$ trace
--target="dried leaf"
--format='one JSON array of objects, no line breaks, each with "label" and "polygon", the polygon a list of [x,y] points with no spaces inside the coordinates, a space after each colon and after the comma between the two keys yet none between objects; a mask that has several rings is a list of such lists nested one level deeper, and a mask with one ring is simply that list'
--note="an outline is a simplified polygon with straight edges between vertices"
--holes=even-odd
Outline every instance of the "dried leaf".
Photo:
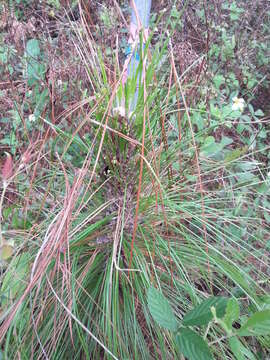
[{"label": "dried leaf", "polygon": [[6,152],[6,156],[7,156],[3,167],[2,170],[2,176],[4,181],[7,181],[13,174],[13,163],[12,156],[10,154]]}]

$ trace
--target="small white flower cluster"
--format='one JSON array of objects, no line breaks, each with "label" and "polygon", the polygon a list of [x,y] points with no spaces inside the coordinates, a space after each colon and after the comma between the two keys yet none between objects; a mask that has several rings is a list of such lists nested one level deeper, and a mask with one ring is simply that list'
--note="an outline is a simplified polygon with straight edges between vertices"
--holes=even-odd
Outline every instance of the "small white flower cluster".
[{"label": "small white flower cluster", "polygon": [[234,98],[233,96],[232,102],[233,100],[232,109],[234,111],[240,111],[242,113],[244,109],[245,105],[245,102],[243,98],[239,98],[235,96]]},{"label": "small white flower cluster", "polygon": [[36,121],[36,117],[35,114],[30,114],[28,118],[29,122],[35,122]]}]

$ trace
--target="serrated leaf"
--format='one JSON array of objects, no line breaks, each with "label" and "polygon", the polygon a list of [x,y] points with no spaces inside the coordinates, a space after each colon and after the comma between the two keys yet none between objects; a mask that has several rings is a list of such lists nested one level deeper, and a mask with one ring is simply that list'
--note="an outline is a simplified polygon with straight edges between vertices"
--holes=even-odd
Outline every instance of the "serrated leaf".
[{"label": "serrated leaf", "polygon": [[162,293],[155,288],[154,287],[150,287],[148,291],[147,297],[148,305],[150,312],[155,321],[161,326],[173,331],[177,330],[179,325],[177,320],[170,305],[168,301],[163,295]]},{"label": "serrated leaf", "polygon": [[211,311],[211,307],[215,307],[217,316],[218,318],[222,318],[223,317],[225,313],[228,300],[227,298],[223,297],[212,297],[204,301],[189,312],[185,315],[182,322],[184,326],[202,325],[206,325],[213,319],[213,315]]},{"label": "serrated leaf", "polygon": [[233,322],[237,320],[239,318],[240,312],[239,304],[235,298],[230,298],[232,299],[229,299],[227,304],[226,311],[225,315],[223,320],[229,328],[233,328],[232,327]]},{"label": "serrated leaf", "polygon": [[195,332],[187,328],[182,328],[179,333],[179,334],[176,335],[176,342],[178,346],[181,353],[189,360],[210,360],[214,359],[207,344],[204,339]]},{"label": "serrated leaf", "polygon": [[256,360],[256,359],[252,352],[243,345],[240,340],[236,337],[233,337],[229,339],[229,344],[232,351],[236,359],[237,360],[245,360],[247,359],[252,360]]},{"label": "serrated leaf", "polygon": [[270,334],[270,310],[263,310],[265,311],[260,311],[253,314],[239,330],[237,333],[240,336],[252,336],[265,335]]}]

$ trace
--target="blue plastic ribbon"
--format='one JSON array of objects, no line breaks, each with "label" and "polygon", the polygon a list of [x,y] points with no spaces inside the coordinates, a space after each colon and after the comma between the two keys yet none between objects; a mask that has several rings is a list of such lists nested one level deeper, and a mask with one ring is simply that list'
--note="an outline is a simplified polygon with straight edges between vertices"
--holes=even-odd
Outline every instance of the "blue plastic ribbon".
[{"label": "blue plastic ribbon", "polygon": [[[138,51],[135,52],[130,45],[128,45],[125,51],[126,58],[127,57],[133,52],[135,53],[133,54],[135,57],[136,61],[139,61],[140,59],[140,55]],[[144,48],[144,43],[143,46]]]}]

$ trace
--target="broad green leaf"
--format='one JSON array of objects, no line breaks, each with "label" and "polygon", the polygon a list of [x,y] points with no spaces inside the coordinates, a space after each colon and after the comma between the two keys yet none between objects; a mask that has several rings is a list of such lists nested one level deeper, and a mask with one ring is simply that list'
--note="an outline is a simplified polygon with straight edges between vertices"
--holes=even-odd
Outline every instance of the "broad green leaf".
[{"label": "broad green leaf", "polygon": [[240,312],[239,304],[235,298],[231,298],[231,300],[230,298],[227,304],[226,311],[226,312],[223,320],[229,328],[233,328],[232,327],[233,322],[237,320],[239,318]]},{"label": "broad green leaf", "polygon": [[265,311],[260,311],[253,314],[240,329],[237,333],[240,336],[252,336],[265,335],[270,334],[270,310],[263,310]]},{"label": "broad green leaf", "polygon": [[37,104],[35,108],[34,113],[35,117],[38,118],[41,114],[45,107],[49,98],[49,94],[48,89],[44,89],[39,95],[38,93],[37,100]]},{"label": "broad green leaf", "polygon": [[39,63],[35,60],[30,59],[28,63],[27,71],[28,85],[31,86],[38,80],[42,79],[44,78],[45,70],[45,65]]},{"label": "broad green leaf", "polygon": [[235,141],[233,139],[226,136],[223,136],[220,143],[223,147],[227,147],[226,146],[231,144]]},{"label": "broad green leaf", "polygon": [[4,244],[4,245],[0,247],[0,260],[6,260],[10,258],[12,256],[13,252],[13,246],[12,246],[8,244]]},{"label": "broad green leaf", "polygon": [[223,75],[222,74],[218,74],[214,76],[213,81],[216,89],[219,89],[221,85],[225,83],[225,79]]},{"label": "broad green leaf", "polygon": [[238,148],[227,153],[227,155],[225,157],[225,162],[227,163],[235,160],[239,158],[245,154],[248,148],[247,146],[246,146],[242,148]]},{"label": "broad green leaf", "polygon": [[217,118],[221,118],[222,114],[221,110],[215,105],[211,103],[210,104],[210,112],[212,116]]},{"label": "broad green leaf", "polygon": [[37,39],[31,39],[27,41],[26,48],[27,55],[31,57],[36,58],[40,55],[40,51],[39,40]]},{"label": "broad green leaf", "polygon": [[201,325],[206,325],[212,320],[213,316],[212,312],[211,311],[211,307],[215,307],[216,311],[217,317],[221,318],[223,317],[225,313],[228,300],[227,298],[223,297],[212,297],[208,299],[207,299],[193,309],[184,316],[182,324],[186,326]]},{"label": "broad green leaf", "polygon": [[192,117],[192,122],[197,125],[199,131],[203,129],[206,124],[206,122],[204,118],[200,113],[196,112],[195,112]]},{"label": "broad green leaf", "polygon": [[246,359],[252,360],[256,360],[256,359],[252,352],[244,346],[238,338],[234,336],[235,337],[230,338],[229,340],[229,344],[232,351],[236,359],[237,360],[248,360]]},{"label": "broad green leaf", "polygon": [[255,115],[258,116],[264,116],[264,114],[262,110],[260,109],[259,109],[255,111]]},{"label": "broad green leaf", "polygon": [[36,39],[29,39],[26,45],[26,49],[25,54],[27,62],[27,71],[28,85],[31,86],[35,83],[35,81],[43,78],[44,77],[45,69],[45,65],[39,61],[39,57],[41,53],[39,43],[40,42]]},{"label": "broad green leaf", "polygon": [[[259,298],[260,304],[261,311],[262,310],[268,310],[266,309],[270,310],[270,295],[264,295]],[[270,249],[270,241],[268,241],[269,245],[269,251]]]},{"label": "broad green leaf", "polygon": [[217,145],[213,136],[208,136],[205,140],[203,145],[202,146],[200,150],[200,155],[205,156],[205,157],[210,156],[217,152]]},{"label": "broad green leaf", "polygon": [[241,113],[241,112],[237,110],[238,111],[233,111],[231,105],[226,105],[222,107],[222,120],[224,120],[228,118],[231,119],[239,118],[239,117]]},{"label": "broad green leaf", "polygon": [[227,137],[223,137],[220,143],[216,143],[214,137],[212,136],[208,136],[205,140],[200,150],[200,155],[204,157],[211,157],[216,155],[223,150],[225,146],[232,143],[232,139],[231,139]]},{"label": "broad green leaf", "polygon": [[270,224],[270,213],[266,211],[263,212],[265,221],[269,224]]},{"label": "broad green leaf", "polygon": [[208,146],[203,148],[200,154],[205,157],[211,157],[217,154],[223,149],[223,145],[219,143],[212,143],[212,144]]},{"label": "broad green leaf", "polygon": [[179,334],[176,335],[176,342],[178,346],[181,353],[189,360],[210,360],[214,359],[207,344],[204,339],[195,332],[187,328],[182,328],[179,333]]},{"label": "broad green leaf", "polygon": [[2,215],[4,219],[7,219],[8,217],[11,213],[13,209],[13,207],[11,206],[9,207],[8,207],[4,209],[3,208]]},{"label": "broad green leaf", "polygon": [[163,295],[162,293],[155,288],[154,287],[150,287],[148,291],[147,297],[148,305],[150,312],[155,321],[161,326],[173,331],[176,331],[179,325],[171,307],[168,301]]}]

